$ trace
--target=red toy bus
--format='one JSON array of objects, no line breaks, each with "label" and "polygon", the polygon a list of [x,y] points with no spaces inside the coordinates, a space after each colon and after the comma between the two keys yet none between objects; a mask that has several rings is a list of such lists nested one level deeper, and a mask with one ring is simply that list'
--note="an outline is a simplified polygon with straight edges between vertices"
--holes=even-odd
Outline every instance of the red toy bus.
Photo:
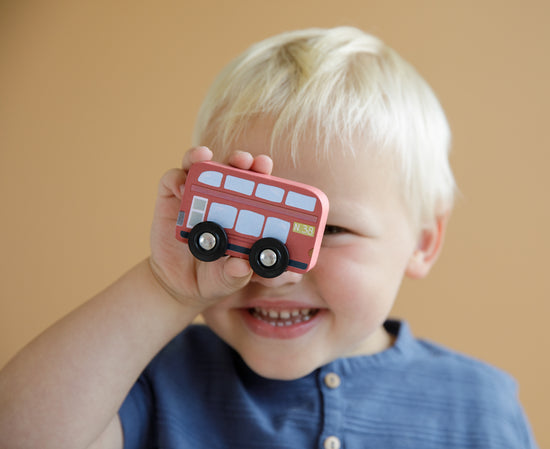
[{"label": "red toy bus", "polygon": [[316,263],[326,223],[329,205],[326,195],[317,188],[300,183],[236,168],[209,161],[193,164],[188,174],[177,222],[176,237],[183,242],[187,242],[193,255],[201,261],[213,261],[225,255],[247,258],[254,272],[265,278],[275,277],[287,270],[300,273],[309,271]]}]

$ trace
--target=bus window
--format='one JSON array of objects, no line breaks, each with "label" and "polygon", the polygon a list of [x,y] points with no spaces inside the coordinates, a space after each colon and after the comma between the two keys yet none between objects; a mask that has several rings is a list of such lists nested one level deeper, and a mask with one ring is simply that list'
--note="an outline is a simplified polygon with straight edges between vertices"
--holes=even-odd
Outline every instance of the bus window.
[{"label": "bus window", "polygon": [[262,237],[264,238],[269,237],[277,239],[283,243],[286,243],[290,228],[290,222],[273,217],[268,217],[267,219]]},{"label": "bus window", "polygon": [[284,189],[274,186],[259,183],[256,190],[255,196],[259,198],[279,203],[282,201],[285,192]]},{"label": "bus window", "polygon": [[184,222],[185,214],[185,212],[180,210],[178,214],[177,225],[178,226],[183,226]]},{"label": "bus window", "polygon": [[196,196],[193,199],[192,204],[190,209],[189,218],[187,225],[190,229],[198,223],[203,221],[208,201],[206,198],[203,198]]},{"label": "bus window", "polygon": [[199,177],[198,176],[198,181],[204,184],[214,187],[220,187],[223,176],[224,175],[220,172],[214,171],[206,171],[202,173],[201,173]]},{"label": "bus window", "polygon": [[289,206],[302,209],[310,212],[314,211],[316,203],[316,198],[309,196],[297,193],[298,192],[289,191],[286,199],[285,204]]},{"label": "bus window", "polygon": [[236,231],[242,234],[259,237],[263,226],[264,220],[264,216],[255,212],[250,211],[246,210],[241,210],[239,214],[235,228]]},{"label": "bus window", "polygon": [[240,178],[234,176],[228,175],[226,178],[224,186],[226,189],[234,191],[248,195],[251,195],[254,188],[255,183],[252,181]]},{"label": "bus window", "polygon": [[212,221],[218,224],[222,227],[228,229],[233,228],[237,214],[237,208],[225,204],[217,203],[212,203],[208,215],[208,221]]}]

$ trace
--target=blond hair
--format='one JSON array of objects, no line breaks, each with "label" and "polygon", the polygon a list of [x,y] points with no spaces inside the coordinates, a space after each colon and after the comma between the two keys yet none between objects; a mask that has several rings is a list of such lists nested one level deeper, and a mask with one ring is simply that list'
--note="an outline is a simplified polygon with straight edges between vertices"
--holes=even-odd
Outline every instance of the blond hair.
[{"label": "blond hair", "polygon": [[[212,85],[199,112],[193,140],[195,145],[208,143],[215,151],[226,153],[231,145],[254,119],[264,117],[272,119],[271,152],[288,147],[295,162],[299,158],[300,144],[305,136],[316,139],[314,143],[321,157],[328,155],[336,138],[353,152],[367,148],[391,154],[397,159],[405,201],[417,220],[426,220],[444,212],[452,207],[455,185],[448,159],[450,148],[450,129],[439,102],[429,86],[408,63],[376,37],[352,27],[340,27],[331,29],[309,29],[283,33],[255,44],[225,67]],[[360,148],[353,148],[359,137]]]}]

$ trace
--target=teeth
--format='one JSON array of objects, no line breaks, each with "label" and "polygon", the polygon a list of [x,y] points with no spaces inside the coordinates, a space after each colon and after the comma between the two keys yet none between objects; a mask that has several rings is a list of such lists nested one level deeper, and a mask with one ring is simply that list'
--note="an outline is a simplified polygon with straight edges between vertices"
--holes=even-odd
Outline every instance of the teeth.
[{"label": "teeth", "polygon": [[290,312],[286,311],[281,311],[279,315],[281,319],[287,320],[291,317]]},{"label": "teeth", "polygon": [[312,316],[317,313],[318,309],[311,309],[307,308],[301,309],[284,309],[279,311],[274,309],[265,309],[257,307],[249,311],[256,318],[265,321],[275,327],[280,327],[289,326],[310,320]]}]

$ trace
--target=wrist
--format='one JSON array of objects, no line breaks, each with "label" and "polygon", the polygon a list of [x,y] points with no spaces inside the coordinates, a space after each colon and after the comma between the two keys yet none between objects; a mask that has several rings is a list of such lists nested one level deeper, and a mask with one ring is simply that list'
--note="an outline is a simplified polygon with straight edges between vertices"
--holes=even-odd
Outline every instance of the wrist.
[{"label": "wrist", "polygon": [[190,312],[194,317],[202,312],[203,308],[198,302],[195,302],[190,299],[183,296],[170,286],[168,282],[166,282],[162,274],[162,270],[156,263],[150,255],[147,259],[147,264],[148,270],[152,279],[151,280],[161,292],[168,297],[179,306],[184,308]]}]

